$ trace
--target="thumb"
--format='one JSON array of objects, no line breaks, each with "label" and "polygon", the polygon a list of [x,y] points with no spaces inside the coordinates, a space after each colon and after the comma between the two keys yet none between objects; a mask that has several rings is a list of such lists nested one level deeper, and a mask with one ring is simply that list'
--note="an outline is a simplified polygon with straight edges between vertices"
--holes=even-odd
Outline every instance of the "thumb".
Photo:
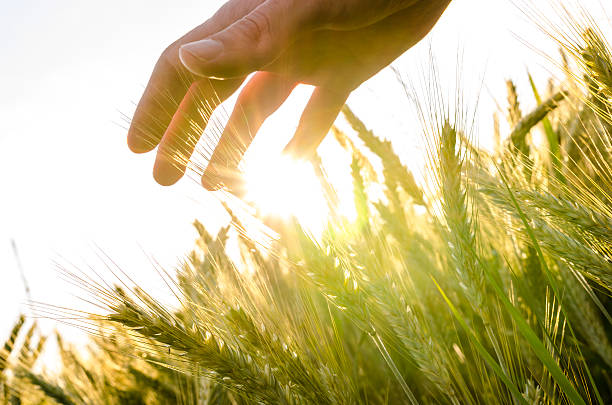
[{"label": "thumb", "polygon": [[257,70],[274,61],[285,48],[289,45],[294,37],[302,31],[314,28],[314,22],[318,20],[317,15],[320,1],[286,0],[267,0],[252,11],[223,30],[202,40],[185,44],[180,48],[179,55],[184,66],[193,73],[202,76],[218,78],[230,78],[242,76]]}]

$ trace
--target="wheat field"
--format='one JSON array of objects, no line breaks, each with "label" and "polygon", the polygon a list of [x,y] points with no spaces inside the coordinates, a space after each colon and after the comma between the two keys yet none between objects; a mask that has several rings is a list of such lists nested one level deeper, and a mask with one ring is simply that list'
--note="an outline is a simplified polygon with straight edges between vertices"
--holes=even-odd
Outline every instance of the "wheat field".
[{"label": "wheat field", "polygon": [[[512,80],[507,82],[507,100],[489,133],[495,140],[494,151],[485,150],[475,145],[470,116],[434,91],[418,108],[427,149],[426,180],[418,183],[387,140],[374,133],[345,105],[342,115],[352,129],[333,128],[331,135],[352,155],[351,170],[356,218],[350,221],[336,213],[337,197],[325,174],[324,162],[313,160],[330,211],[328,227],[316,239],[295,220],[276,225],[277,239],[265,245],[247,235],[240,214],[231,212],[233,223],[213,236],[199,223],[194,223],[200,237],[176,274],[166,275],[168,290],[177,298],[177,308],[170,308],[148,292],[129,284],[113,286],[87,279],[77,272],[65,272],[101,310],[97,314],[39,304],[33,307],[43,315],[78,324],[92,336],[85,354],[58,335],[45,336],[20,317],[0,353],[0,398],[9,404],[248,404],[255,403],[278,404],[612,404],[612,194],[612,47],[589,18],[574,18],[570,29],[548,29],[559,42],[561,57],[555,61],[566,75],[541,90],[531,79],[532,93],[518,94]],[[60,364],[51,372],[39,359],[51,340],[57,342]],[[225,247],[231,233],[237,236],[240,254],[231,256]],[[538,106],[525,112],[520,101],[531,97]],[[506,119],[510,131],[501,134],[501,119]],[[383,195],[376,199],[369,193],[374,185]]]}]

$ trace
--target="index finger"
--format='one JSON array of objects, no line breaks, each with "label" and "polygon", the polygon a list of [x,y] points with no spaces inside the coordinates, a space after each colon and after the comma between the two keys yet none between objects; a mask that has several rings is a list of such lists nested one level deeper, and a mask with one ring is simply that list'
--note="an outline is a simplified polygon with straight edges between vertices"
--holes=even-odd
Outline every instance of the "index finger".
[{"label": "index finger", "polygon": [[140,153],[148,152],[156,147],[162,138],[179,106],[193,82],[200,79],[183,67],[179,59],[179,49],[182,44],[205,38],[223,29],[250,12],[265,0],[230,0],[216,12],[214,16],[182,37],[164,50],[156,64],[150,79],[138,104],[128,131],[128,146],[133,152]]}]

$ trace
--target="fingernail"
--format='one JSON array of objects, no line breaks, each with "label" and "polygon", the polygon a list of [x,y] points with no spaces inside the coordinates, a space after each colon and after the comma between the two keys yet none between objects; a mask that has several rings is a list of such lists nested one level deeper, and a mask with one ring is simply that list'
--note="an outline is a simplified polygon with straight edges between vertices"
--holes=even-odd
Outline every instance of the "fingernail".
[{"label": "fingernail", "polygon": [[209,39],[202,40],[189,43],[182,45],[179,50],[179,57],[184,65],[189,65],[190,56],[197,59],[201,62],[207,62],[217,57],[224,49],[224,47],[222,43],[218,41]]}]

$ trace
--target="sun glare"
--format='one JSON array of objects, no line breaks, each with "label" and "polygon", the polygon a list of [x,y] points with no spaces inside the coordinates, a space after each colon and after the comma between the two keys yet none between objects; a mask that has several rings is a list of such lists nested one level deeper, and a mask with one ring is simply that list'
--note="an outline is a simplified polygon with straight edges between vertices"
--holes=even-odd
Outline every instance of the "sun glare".
[{"label": "sun glare", "polygon": [[250,162],[245,169],[246,201],[253,203],[262,215],[287,218],[295,217],[304,228],[316,235],[321,233],[328,219],[328,209],[321,186],[311,164],[307,162],[293,160],[287,157],[273,158],[267,156]]}]

